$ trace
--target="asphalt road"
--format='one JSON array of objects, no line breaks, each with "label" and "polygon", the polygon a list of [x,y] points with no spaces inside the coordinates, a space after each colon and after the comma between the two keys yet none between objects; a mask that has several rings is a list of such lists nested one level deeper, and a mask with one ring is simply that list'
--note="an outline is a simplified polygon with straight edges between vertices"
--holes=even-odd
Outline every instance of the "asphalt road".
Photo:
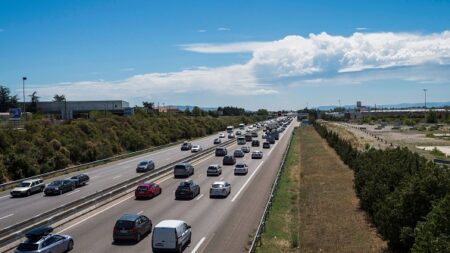
[{"label": "asphalt road", "polygon": [[[76,189],[59,196],[46,196],[42,193],[38,193],[27,197],[15,198],[11,198],[9,192],[3,192],[0,196],[0,229],[17,223],[49,210],[91,194],[109,187],[114,184],[127,180],[138,175],[135,170],[138,163],[142,160],[151,159],[155,162],[156,168],[158,168],[180,159],[190,156],[192,153],[189,151],[180,151],[180,145],[170,147],[145,154],[90,168],[84,171],[80,171],[55,178],[45,182],[48,183],[56,179],[67,178],[75,174],[85,173],[90,176],[90,182],[85,186]],[[218,137],[218,133],[196,140],[192,141],[192,145],[199,144],[205,149],[213,146],[213,140]],[[228,138],[222,138],[225,142]]]},{"label": "asphalt road", "polygon": [[[222,158],[211,155],[194,163],[195,173],[191,178],[201,186],[201,194],[193,200],[183,201],[174,199],[174,192],[180,182],[186,179],[174,179],[172,174],[156,181],[162,188],[162,194],[150,200],[135,200],[133,194],[129,194],[105,206],[76,219],[57,229],[55,232],[72,235],[76,244],[73,252],[151,252],[151,235],[147,236],[140,243],[116,245],[112,243],[112,232],[115,221],[125,213],[142,213],[151,219],[154,225],[164,219],[182,219],[192,226],[193,235],[191,245],[185,249],[185,252],[242,252],[249,241],[249,235],[256,227],[266,202],[269,190],[275,176],[295,123],[292,123],[280,137],[279,141],[269,149],[255,148],[264,152],[264,158],[260,160],[251,159],[251,154],[246,154],[244,158],[237,158],[238,162],[243,159],[249,166],[249,173],[244,176],[235,176],[233,172],[234,166],[223,166],[223,174],[218,177],[207,177],[205,172],[209,164],[222,163]],[[209,199],[209,189],[212,183],[222,179],[228,181],[232,187],[232,193],[225,199]],[[227,149],[232,152],[241,146],[234,144]]]}]

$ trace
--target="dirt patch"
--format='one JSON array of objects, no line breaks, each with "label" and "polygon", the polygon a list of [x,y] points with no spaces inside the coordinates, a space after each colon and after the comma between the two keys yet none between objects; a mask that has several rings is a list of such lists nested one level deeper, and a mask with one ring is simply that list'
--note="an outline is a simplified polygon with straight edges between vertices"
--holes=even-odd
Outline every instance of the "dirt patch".
[{"label": "dirt patch", "polygon": [[300,168],[302,176],[300,186],[299,216],[300,224],[299,238],[300,245],[299,252],[383,252],[387,247],[377,234],[375,230],[367,220],[366,214],[359,209],[359,203],[353,189],[353,173],[340,159],[336,154],[316,132],[312,127],[300,128]]}]

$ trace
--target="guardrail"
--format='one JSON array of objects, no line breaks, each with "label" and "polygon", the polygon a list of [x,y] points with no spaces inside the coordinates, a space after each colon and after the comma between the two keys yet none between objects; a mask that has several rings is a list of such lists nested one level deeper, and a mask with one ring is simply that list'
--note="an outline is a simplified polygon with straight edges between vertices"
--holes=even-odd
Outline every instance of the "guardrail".
[{"label": "guardrail", "polygon": [[270,210],[272,206],[272,202],[275,195],[277,191],[279,182],[282,174],[284,170],[285,162],[288,153],[291,145],[292,140],[292,136],[296,135],[295,134],[295,129],[298,127],[295,127],[294,130],[291,135],[286,150],[284,151],[282,161],[279,167],[275,180],[272,185],[270,193],[262,216],[258,225],[257,230],[253,239],[252,243],[248,252],[250,253],[254,253],[257,247],[261,245],[261,235],[265,228],[265,224],[267,219],[269,215]]},{"label": "guardrail", "polygon": [[218,147],[222,147],[227,146],[233,143],[236,139],[232,139],[218,145],[208,148],[201,152],[186,158],[183,158],[166,165],[156,170],[142,174],[90,195],[61,206],[28,219],[0,230],[0,248],[23,237],[24,235],[31,227],[49,225],[82,211],[99,203],[105,200],[110,199],[128,190],[137,186],[138,184],[155,177],[160,176],[172,170],[174,165],[181,162],[190,162],[192,161],[208,155]]},{"label": "guardrail", "polygon": [[18,180],[7,182],[0,185],[0,191],[4,191],[21,182],[25,180],[40,178],[46,179],[58,174],[63,173],[69,173],[73,171],[83,170],[96,165],[103,164],[114,161],[150,152],[162,149],[183,143],[186,139],[181,141],[175,142],[137,151],[128,153],[107,158],[91,162],[78,165],[72,166],[58,170],[49,172]]}]

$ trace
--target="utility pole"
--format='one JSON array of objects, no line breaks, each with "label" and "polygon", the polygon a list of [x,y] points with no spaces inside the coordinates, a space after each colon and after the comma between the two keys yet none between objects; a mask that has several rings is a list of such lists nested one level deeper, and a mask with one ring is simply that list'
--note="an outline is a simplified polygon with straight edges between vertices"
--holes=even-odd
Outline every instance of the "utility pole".
[{"label": "utility pole", "polygon": [[424,104],[426,110],[427,107],[426,101],[427,95],[427,89],[423,89],[424,93],[424,99],[425,97]]},{"label": "utility pole", "polygon": [[25,82],[27,79],[27,77],[22,77],[23,85],[23,113],[25,113],[25,117],[27,117],[25,103]]}]

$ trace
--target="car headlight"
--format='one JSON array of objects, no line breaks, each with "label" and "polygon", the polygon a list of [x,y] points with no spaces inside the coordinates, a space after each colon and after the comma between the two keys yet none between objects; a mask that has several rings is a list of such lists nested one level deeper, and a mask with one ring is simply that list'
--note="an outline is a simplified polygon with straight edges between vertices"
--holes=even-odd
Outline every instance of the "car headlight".
[{"label": "car headlight", "polygon": [[57,190],[55,191],[58,191],[60,189],[57,187],[53,189]]}]

